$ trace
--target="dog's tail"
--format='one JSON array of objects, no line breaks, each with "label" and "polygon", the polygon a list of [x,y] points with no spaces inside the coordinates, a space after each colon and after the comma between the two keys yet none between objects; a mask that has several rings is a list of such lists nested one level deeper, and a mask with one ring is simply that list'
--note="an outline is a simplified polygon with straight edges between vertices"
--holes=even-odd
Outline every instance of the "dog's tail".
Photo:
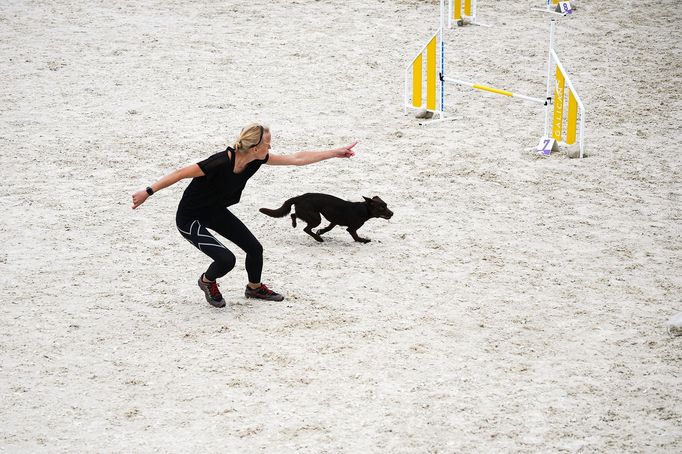
[{"label": "dog's tail", "polygon": [[297,197],[293,197],[295,198],[288,199],[280,208],[276,209],[260,208],[259,211],[264,214],[273,217],[281,218],[290,213],[292,205],[296,202]]}]

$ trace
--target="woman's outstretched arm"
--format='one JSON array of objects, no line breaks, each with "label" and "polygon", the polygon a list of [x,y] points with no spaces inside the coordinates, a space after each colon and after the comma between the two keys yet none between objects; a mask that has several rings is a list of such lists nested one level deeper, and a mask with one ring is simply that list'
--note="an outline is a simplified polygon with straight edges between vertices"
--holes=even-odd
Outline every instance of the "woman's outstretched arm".
[{"label": "woman's outstretched arm", "polygon": [[299,152],[289,155],[280,155],[270,154],[267,164],[272,165],[294,165],[298,166],[310,164],[333,158],[349,158],[355,155],[353,148],[357,143],[356,142],[348,146],[324,151],[305,151]]}]

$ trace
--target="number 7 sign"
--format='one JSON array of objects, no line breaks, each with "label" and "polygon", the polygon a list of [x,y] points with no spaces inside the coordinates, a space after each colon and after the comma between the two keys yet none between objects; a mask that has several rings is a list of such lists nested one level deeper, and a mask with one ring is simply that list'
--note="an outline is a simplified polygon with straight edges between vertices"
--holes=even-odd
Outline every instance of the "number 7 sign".
[{"label": "number 7 sign", "polygon": [[537,154],[540,154],[545,156],[549,156],[556,148],[556,142],[554,138],[543,137],[540,141],[536,149]]}]

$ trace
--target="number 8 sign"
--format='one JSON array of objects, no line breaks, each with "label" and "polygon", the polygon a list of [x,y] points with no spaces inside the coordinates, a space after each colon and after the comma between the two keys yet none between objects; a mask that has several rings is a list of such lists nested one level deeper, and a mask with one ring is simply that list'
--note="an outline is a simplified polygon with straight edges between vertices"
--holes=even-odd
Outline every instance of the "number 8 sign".
[{"label": "number 8 sign", "polygon": [[557,6],[557,12],[559,12],[565,14],[572,14],[573,10],[571,8],[570,2],[566,1],[560,1]]}]

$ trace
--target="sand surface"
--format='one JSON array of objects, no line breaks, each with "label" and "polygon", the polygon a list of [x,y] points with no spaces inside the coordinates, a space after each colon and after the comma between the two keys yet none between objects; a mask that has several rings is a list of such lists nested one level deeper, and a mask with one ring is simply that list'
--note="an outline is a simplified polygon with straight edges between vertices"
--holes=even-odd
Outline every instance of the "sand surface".
[{"label": "sand surface", "polygon": [[[542,159],[532,152],[542,134],[543,112],[537,105],[449,85],[445,98],[454,121],[425,127],[402,109],[404,67],[439,25],[437,1],[322,0],[148,1],[2,1],[0,5],[0,236],[0,452],[276,452],[343,453],[618,452],[682,452],[682,337],[669,337],[664,322],[682,310],[681,10],[675,1],[581,1],[574,16],[558,24],[556,48],[586,107],[586,159],[569,159],[563,151]],[[255,303],[242,296],[246,278],[241,250],[236,268],[219,282],[229,306],[216,310],[206,303],[195,281],[210,261],[176,232],[173,215],[187,181],[159,192],[138,210],[131,210],[130,194],[174,169],[201,160],[232,142],[241,127],[254,119],[271,125],[274,153],[326,149],[358,141],[357,157],[302,167],[262,167],[233,211],[252,229],[265,248],[264,281],[288,298],[282,303]],[[446,32],[446,74],[532,96],[545,94],[548,19],[529,10],[542,1],[479,1],[478,19],[492,27],[465,26]],[[373,241],[361,245],[337,227],[321,245],[285,220],[268,218],[257,211],[307,191],[330,193],[352,201],[379,194],[396,214],[390,221],[372,219],[359,232]]]}]

